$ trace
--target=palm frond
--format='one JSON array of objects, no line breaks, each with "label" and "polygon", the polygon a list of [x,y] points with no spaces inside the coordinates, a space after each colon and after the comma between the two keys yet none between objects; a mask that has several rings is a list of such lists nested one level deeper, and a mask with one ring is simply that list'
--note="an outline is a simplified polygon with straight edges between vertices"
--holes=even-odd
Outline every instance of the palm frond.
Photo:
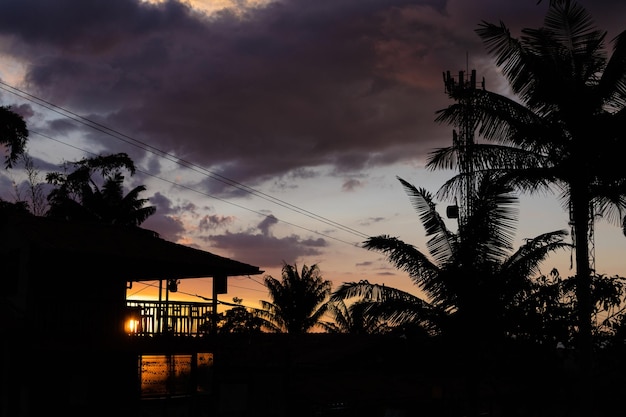
[{"label": "palm frond", "polygon": [[604,99],[604,106],[606,111],[613,113],[623,110],[626,106],[626,31],[622,31],[614,40],[613,52],[605,67],[600,80],[598,84],[599,96]]},{"label": "palm frond", "polygon": [[539,268],[541,263],[546,260],[548,256],[558,250],[565,249],[571,249],[572,245],[564,241],[564,237],[569,234],[564,230],[559,230],[545,233],[528,240],[521,246],[503,263],[501,268],[503,277],[531,277],[539,273]]},{"label": "palm frond", "polygon": [[463,232],[460,236],[464,246],[469,246],[469,250],[475,258],[475,263],[486,262],[490,263],[494,262],[499,263],[512,250],[518,216],[518,200],[511,188],[501,181],[486,176],[480,178],[475,195],[471,203],[471,208]]},{"label": "palm frond", "polygon": [[592,40],[599,40],[603,39],[605,35],[595,28],[593,20],[589,12],[579,4],[575,2],[563,2],[565,3],[556,4],[549,8],[545,16],[544,23],[545,28],[550,31],[551,35],[559,44],[564,45],[574,54],[578,51],[586,51],[588,43]]},{"label": "palm frond", "polygon": [[402,241],[397,238],[386,235],[371,237],[362,245],[369,250],[374,250],[385,254],[388,260],[395,265],[395,267],[408,273],[413,282],[420,287],[427,288],[437,281],[437,276],[440,268],[425,255],[413,246]]},{"label": "palm frond", "polygon": [[512,36],[508,28],[501,20],[498,25],[483,21],[479,25],[475,31],[482,40],[489,53],[495,56],[497,66],[502,68],[503,73],[509,81],[511,87],[514,92],[524,98],[526,91],[533,89],[533,78],[530,66],[532,62],[529,58],[529,55],[520,41]]},{"label": "palm frond", "polygon": [[397,177],[403,186],[419,216],[423,226],[426,232],[426,236],[431,238],[427,242],[428,249],[430,254],[438,264],[448,263],[454,254],[454,245],[456,240],[456,236],[447,227],[442,218],[436,210],[436,206],[430,193],[422,188],[418,188],[399,177]]},{"label": "palm frond", "polygon": [[434,332],[438,328],[439,323],[446,314],[435,306],[412,294],[394,288],[376,284],[372,284],[367,281],[343,283],[333,294],[331,300],[337,300],[359,298],[359,306],[361,314],[368,317],[375,317],[388,322],[394,326],[400,326],[408,324],[416,324],[428,332]]}]

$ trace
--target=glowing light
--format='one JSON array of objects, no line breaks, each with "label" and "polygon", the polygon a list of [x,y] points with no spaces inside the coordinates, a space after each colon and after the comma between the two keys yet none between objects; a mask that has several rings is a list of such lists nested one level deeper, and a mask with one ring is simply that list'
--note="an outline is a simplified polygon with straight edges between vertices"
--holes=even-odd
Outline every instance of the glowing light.
[{"label": "glowing light", "polygon": [[128,320],[127,320],[125,328],[126,328],[126,332],[130,334],[138,333],[139,331],[139,325],[140,321],[136,319],[130,319]]},{"label": "glowing light", "polygon": [[141,317],[141,311],[137,308],[132,307],[127,310],[126,319],[124,325],[124,329],[127,334],[136,334],[141,332],[141,327],[140,323]]}]

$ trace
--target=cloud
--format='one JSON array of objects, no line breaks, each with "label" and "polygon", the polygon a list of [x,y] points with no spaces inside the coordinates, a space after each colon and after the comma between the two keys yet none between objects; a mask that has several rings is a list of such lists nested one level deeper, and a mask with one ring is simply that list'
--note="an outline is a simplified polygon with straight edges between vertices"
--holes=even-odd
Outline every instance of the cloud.
[{"label": "cloud", "polygon": [[229,253],[231,257],[248,263],[270,267],[278,267],[282,265],[283,261],[291,264],[300,258],[316,256],[322,254],[324,248],[328,246],[328,242],[322,238],[302,238],[294,234],[283,237],[272,236],[271,229],[279,221],[274,216],[268,215],[256,227],[262,233],[256,233],[252,230],[234,233],[228,232],[220,235],[214,234],[201,237],[211,248],[220,250]]},{"label": "cloud", "polygon": [[257,227],[259,228],[264,236],[270,236],[270,228],[274,225],[278,223],[278,219],[274,216],[273,215],[269,215],[261,221]]},{"label": "cloud", "polygon": [[229,257],[254,265],[262,265],[266,267],[280,267],[284,262],[292,264],[302,257],[308,258],[323,254],[322,249],[328,245],[324,239],[303,239],[295,235],[279,238],[265,234],[243,233],[228,233],[220,235],[211,235],[203,238],[211,248],[218,249],[230,253]]},{"label": "cloud", "polygon": [[204,215],[201,219],[198,225],[198,229],[203,232],[210,230],[218,229],[229,225],[235,220],[234,216],[208,215]]},{"label": "cloud", "polygon": [[[30,127],[87,154],[126,152],[148,176],[140,178],[152,192],[156,176],[185,190],[228,201],[250,196],[248,186],[285,195],[318,199],[314,206],[332,209],[339,191],[365,192],[363,185],[373,169],[393,166],[422,167],[432,149],[451,144],[452,128],[435,124],[436,112],[452,103],[443,90],[442,73],[476,68],[490,90],[501,91],[506,84],[474,32],[480,20],[506,23],[518,37],[520,27],[539,27],[548,2],[485,0],[470,2],[463,0],[280,0],[264,2],[232,1],[236,9],[207,15],[191,7],[195,3],[169,0],[154,3],[136,0],[2,0],[0,6],[0,69],[1,80],[25,78],[16,87],[70,111],[63,116],[36,104],[17,105]],[[322,254],[329,241],[296,235],[274,236],[275,217],[268,217],[254,227],[235,229],[230,216],[191,201],[190,193],[174,201],[166,197],[175,189],[163,187],[149,199],[158,211],[142,225],[160,232],[168,240],[192,243],[196,233],[213,248],[256,265],[276,265]],[[626,3],[604,0],[592,1],[588,6],[598,22],[607,22],[610,40],[623,26]],[[58,166],[64,156],[55,142],[53,151],[47,153],[46,169]],[[369,217],[361,227],[392,218],[385,212],[379,217]],[[0,104],[10,103],[16,98],[1,89]],[[308,179],[317,187],[299,192]],[[4,197],[10,189],[2,175]],[[89,128],[81,122],[80,116],[92,121]],[[257,203],[253,212],[268,210]],[[324,193],[328,184],[339,189]],[[237,231],[224,233],[225,226]],[[193,169],[182,170],[177,163]]]},{"label": "cloud", "polygon": [[[141,227],[158,232],[162,238],[170,241],[177,242],[185,236],[186,230],[184,223],[179,215],[181,211],[185,211],[179,206],[173,205],[171,200],[161,193],[157,191],[149,200],[148,205],[156,206],[156,213],[143,222]],[[194,205],[186,204],[187,209],[193,209]]]},{"label": "cloud", "polygon": [[[426,24],[415,17],[420,12],[443,16],[443,2],[422,2],[415,12],[415,1],[340,1],[322,4],[305,0],[276,2],[249,10],[242,19],[226,12],[208,18],[179,2],[167,1],[156,5],[128,0],[104,2],[7,1],[0,8],[3,53],[11,54],[26,62],[26,84],[32,92],[70,109],[81,109],[81,114],[145,143],[226,176],[251,185],[304,170],[312,171],[329,164],[348,172],[420,157],[439,139],[433,126],[434,112],[447,101],[439,88],[427,90],[423,86],[439,79],[441,68],[435,41],[414,35]],[[214,181],[208,183],[208,192],[221,192],[225,184]],[[110,138],[104,144],[112,149],[124,145]],[[91,138],[103,144],[101,131]],[[429,104],[418,106],[418,100]]]},{"label": "cloud", "polygon": [[176,242],[183,238],[185,234],[185,228],[183,222],[177,218],[169,216],[161,215],[157,213],[149,218],[140,226],[143,228],[150,230],[157,231],[160,237],[171,242]]},{"label": "cloud", "polygon": [[364,186],[360,180],[356,179],[347,179],[343,184],[342,186],[342,190],[347,191],[354,191],[356,188]]}]

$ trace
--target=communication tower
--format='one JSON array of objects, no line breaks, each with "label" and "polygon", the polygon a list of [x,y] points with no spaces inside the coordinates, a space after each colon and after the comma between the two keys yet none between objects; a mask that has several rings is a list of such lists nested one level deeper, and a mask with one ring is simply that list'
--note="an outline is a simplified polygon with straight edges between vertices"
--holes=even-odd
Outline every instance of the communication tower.
[{"label": "communication tower", "polygon": [[[460,204],[447,206],[447,217],[458,219],[459,227],[463,227],[471,212],[476,191],[474,171],[472,163],[474,139],[474,133],[476,125],[476,115],[473,109],[469,91],[477,88],[476,70],[472,70],[468,78],[467,71],[460,71],[455,79],[449,70],[443,73],[445,91],[449,97],[460,103],[462,110],[462,117],[453,130],[453,146],[456,150],[456,155],[459,168],[459,172],[462,183],[460,199]],[[485,89],[484,76],[481,83],[481,89]]]}]

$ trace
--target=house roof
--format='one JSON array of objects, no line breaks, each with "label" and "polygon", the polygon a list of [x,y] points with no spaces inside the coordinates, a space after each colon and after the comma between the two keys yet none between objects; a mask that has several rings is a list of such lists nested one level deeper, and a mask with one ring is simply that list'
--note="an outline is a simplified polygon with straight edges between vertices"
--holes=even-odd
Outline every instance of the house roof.
[{"label": "house roof", "polygon": [[27,245],[38,250],[38,256],[44,256],[46,260],[63,258],[70,266],[73,261],[90,262],[95,268],[116,269],[118,275],[123,274],[126,281],[143,281],[159,279],[178,279],[223,276],[234,276],[257,275],[263,273],[258,267],[217,255],[209,252],[168,241],[156,236],[154,232],[140,228],[124,228],[104,224],[68,222],[24,214],[2,212],[0,216],[0,226],[1,246]]}]

